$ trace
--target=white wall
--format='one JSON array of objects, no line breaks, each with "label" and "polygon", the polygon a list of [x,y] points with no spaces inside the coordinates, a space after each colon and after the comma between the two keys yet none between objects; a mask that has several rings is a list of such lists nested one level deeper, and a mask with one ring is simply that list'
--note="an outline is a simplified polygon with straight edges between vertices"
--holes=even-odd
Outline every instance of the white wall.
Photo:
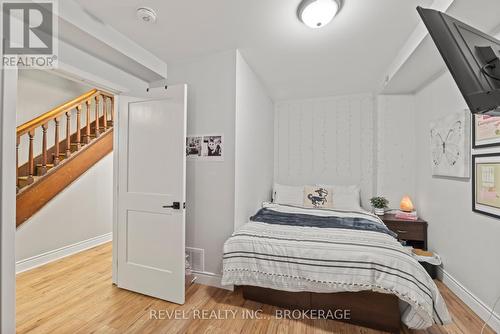
[{"label": "white wall", "polygon": [[43,208],[17,229],[16,234],[16,261],[26,259],[98,236],[111,233],[112,227],[112,201],[113,167],[113,156],[109,154],[90,169],[78,179],[59,194]]},{"label": "white wall", "polygon": [[234,219],[235,163],[235,94],[236,72],[236,51],[230,51],[212,55],[183,64],[169,64],[169,84],[188,83],[188,111],[187,130],[188,134],[224,134],[224,162],[192,161],[187,161],[186,245],[190,247],[201,248],[205,250],[205,271],[219,275],[222,269],[222,260],[223,244],[233,231]]},{"label": "white wall", "polygon": [[414,199],[416,183],[415,176],[416,169],[415,138],[415,107],[414,109],[415,97],[412,95],[380,95],[377,99],[377,195],[386,197],[389,201],[389,208],[398,209],[401,198],[406,195]]},{"label": "white wall", "polygon": [[93,87],[61,77],[49,71],[37,70],[19,70],[18,89],[17,114],[17,125],[20,125],[48,111],[53,108],[74,98],[92,89]]},{"label": "white wall", "polygon": [[[85,84],[67,79],[47,70],[30,70],[19,70],[16,115],[16,122],[18,126],[35,118],[68,101],[73,99],[86,92],[94,88]],[[19,155],[19,165],[25,164],[28,160],[29,136],[26,134],[20,138]],[[40,127],[35,130],[35,135],[33,143],[35,157],[41,153],[42,149],[42,128]],[[49,148],[55,145],[55,124],[53,120],[48,123],[47,138],[47,144]],[[60,141],[66,137],[66,116],[60,116]],[[72,110],[71,133],[76,132],[76,110]],[[81,124],[86,124],[86,108],[81,112]],[[91,121],[95,119],[94,113],[92,113]]]},{"label": "white wall", "polygon": [[[493,307],[494,299],[500,295],[500,267],[499,263],[500,247],[500,220],[472,212],[471,205],[471,181],[431,177],[431,154],[428,133],[431,120],[441,117],[450,112],[466,109],[466,104],[450,74],[446,73],[417,93],[415,98],[416,154],[416,204],[420,215],[429,222],[429,248],[441,254],[444,270],[489,307]],[[497,316],[497,324],[499,324],[500,317]]]},{"label": "white wall", "polygon": [[276,111],[275,130],[276,134],[275,147],[275,180],[280,183],[287,184],[313,184],[320,183],[345,185],[350,184],[361,185],[363,207],[370,208],[369,199],[373,195],[376,180],[374,114],[374,101],[372,95],[359,95],[355,96],[333,97],[318,99],[280,102],[276,104]]},{"label": "white wall", "polygon": [[254,214],[264,201],[269,201],[271,198],[273,178],[274,148],[274,104],[263,87],[261,82],[238,50],[236,56],[236,106],[235,129],[236,142],[235,163],[235,208],[234,225],[235,229],[247,222],[249,217]]}]

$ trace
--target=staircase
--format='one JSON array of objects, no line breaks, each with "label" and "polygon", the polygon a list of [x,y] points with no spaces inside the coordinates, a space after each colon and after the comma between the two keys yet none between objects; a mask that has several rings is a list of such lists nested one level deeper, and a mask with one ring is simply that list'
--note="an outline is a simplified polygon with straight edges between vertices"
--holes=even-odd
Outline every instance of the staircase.
[{"label": "staircase", "polygon": [[[100,90],[94,89],[49,111],[17,127],[16,160],[17,197],[16,202],[16,226],[18,227],[38,211],[53,198],[91,167],[113,150],[114,95]],[[27,152],[27,161],[19,166],[21,143]],[[35,140],[39,138],[39,154],[34,156]],[[52,146],[48,148],[48,140],[49,134],[53,139]]]}]

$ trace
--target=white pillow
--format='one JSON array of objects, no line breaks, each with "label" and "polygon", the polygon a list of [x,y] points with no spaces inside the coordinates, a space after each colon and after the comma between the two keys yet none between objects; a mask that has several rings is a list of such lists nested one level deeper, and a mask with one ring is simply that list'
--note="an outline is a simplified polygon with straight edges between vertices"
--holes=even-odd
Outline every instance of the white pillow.
[{"label": "white pillow", "polygon": [[[333,200],[333,209],[359,211],[364,209],[361,208],[360,189],[357,185],[341,186],[343,185],[325,185],[321,184],[317,186],[321,186],[332,190]],[[304,207],[304,186],[291,186],[274,183],[273,190],[273,203]]]},{"label": "white pillow", "polygon": [[298,206],[303,206],[304,190],[304,186],[292,186],[275,183],[273,187],[273,202],[278,204]]},{"label": "white pillow", "polygon": [[332,189],[333,193],[333,208],[340,210],[352,210],[357,211],[362,210],[361,206],[360,189],[357,185],[351,185],[347,186],[339,185],[320,185],[326,187]]},{"label": "white pillow", "polygon": [[304,207],[309,208],[333,208],[334,206],[332,193],[332,189],[330,188],[318,186],[304,186]]}]

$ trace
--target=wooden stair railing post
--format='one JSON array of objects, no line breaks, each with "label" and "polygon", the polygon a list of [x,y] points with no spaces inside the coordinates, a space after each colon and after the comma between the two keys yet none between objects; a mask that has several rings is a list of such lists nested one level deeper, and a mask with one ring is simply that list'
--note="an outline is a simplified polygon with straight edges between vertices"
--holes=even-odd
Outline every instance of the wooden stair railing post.
[{"label": "wooden stair railing post", "polygon": [[99,126],[100,128],[99,115],[99,99],[97,95],[95,98],[95,136],[97,139],[100,135],[100,131]]},{"label": "wooden stair railing post", "polygon": [[16,139],[16,192],[18,192],[20,188],[19,179],[19,150],[20,140],[20,136],[17,136]]},{"label": "wooden stair railing post", "polygon": [[28,131],[29,141],[29,146],[28,167],[28,173],[27,182],[28,184],[32,184],[34,180],[33,175],[34,177],[34,165],[33,148],[33,144],[35,132],[34,128],[33,130]]},{"label": "wooden stair railing post", "polygon": [[59,164],[60,160],[60,145],[59,140],[60,123],[60,119],[61,118],[57,117],[55,119],[54,117],[55,127],[55,150],[53,158],[53,162],[54,166],[57,166]]},{"label": "wooden stair railing post", "polygon": [[107,100],[105,96],[103,95],[102,94],[103,108],[103,125],[104,131],[106,131],[108,126],[107,121],[108,123],[108,118],[107,111],[108,113],[107,106]]},{"label": "wooden stair railing post", "polygon": [[42,160],[41,175],[45,175],[47,171],[47,123],[46,123],[42,125]]},{"label": "wooden stair railing post", "polygon": [[71,140],[70,127],[71,125],[70,121],[71,117],[71,112],[66,112],[66,139],[65,137],[66,143],[66,148],[65,146],[66,151],[65,153],[66,157],[70,157],[71,153]]},{"label": "wooden stair railing post", "polygon": [[84,142],[85,144],[89,144],[91,139],[90,136],[90,129],[91,119],[90,121],[91,116],[91,112],[90,107],[91,109],[91,104],[90,100],[87,100],[85,104],[86,104],[86,122],[85,135]]},{"label": "wooden stair railing post", "polygon": [[113,126],[114,124],[114,98],[110,98],[110,126]]},{"label": "wooden stair railing post", "polygon": [[80,148],[81,146],[81,105],[78,105],[76,108],[77,121],[76,136],[76,148],[77,152]]}]

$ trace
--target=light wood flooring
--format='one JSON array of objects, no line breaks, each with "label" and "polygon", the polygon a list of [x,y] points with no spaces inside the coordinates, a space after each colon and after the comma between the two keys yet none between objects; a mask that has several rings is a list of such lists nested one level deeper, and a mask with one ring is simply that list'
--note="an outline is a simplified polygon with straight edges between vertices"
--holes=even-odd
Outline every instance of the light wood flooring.
[{"label": "light wood flooring", "polygon": [[[315,333],[373,334],[381,332],[328,320],[281,320],[273,317],[276,308],[243,299],[241,293],[228,291],[196,284],[192,285],[187,292],[186,305],[180,306],[124,290],[119,289],[111,283],[111,244],[109,243],[17,275],[17,333],[62,333],[66,334],[109,333],[115,334],[136,333],[223,333],[227,334],[240,333]],[[435,326],[425,331],[411,331],[405,328],[402,333],[436,334],[441,333],[479,334],[483,322],[447,288],[441,283],[437,282],[453,317],[453,323],[444,327]],[[228,313],[229,320],[213,319],[209,320],[195,319],[193,315],[194,310],[218,311],[231,310],[236,313],[235,319]],[[152,310],[178,311],[177,316],[186,316],[187,319],[173,320],[150,319]],[[242,315],[245,310],[260,310],[265,320],[243,319]],[[488,328],[484,333],[493,334],[492,330]]]}]

